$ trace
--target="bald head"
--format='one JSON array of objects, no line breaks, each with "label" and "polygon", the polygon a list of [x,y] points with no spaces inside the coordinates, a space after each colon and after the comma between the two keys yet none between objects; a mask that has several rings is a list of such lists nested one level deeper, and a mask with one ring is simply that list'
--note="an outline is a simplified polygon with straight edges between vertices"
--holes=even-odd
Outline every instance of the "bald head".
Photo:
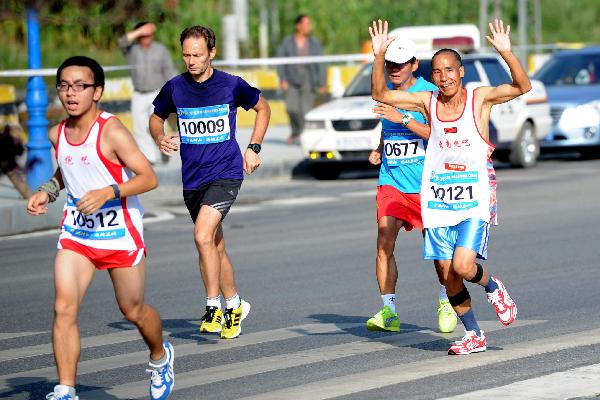
[{"label": "bald head", "polygon": [[433,55],[433,56],[431,60],[431,67],[433,68],[436,58],[442,55],[448,55],[452,56],[457,63],[458,67],[462,66],[462,59],[459,53],[455,50],[448,48],[444,48],[439,50]]}]

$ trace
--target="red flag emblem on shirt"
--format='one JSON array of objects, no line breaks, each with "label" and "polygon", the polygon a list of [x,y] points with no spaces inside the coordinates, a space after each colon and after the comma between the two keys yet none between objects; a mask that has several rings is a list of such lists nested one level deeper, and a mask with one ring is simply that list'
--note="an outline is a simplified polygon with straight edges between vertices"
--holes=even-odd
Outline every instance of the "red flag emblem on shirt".
[{"label": "red flag emblem on shirt", "polygon": [[447,134],[453,133],[457,133],[457,127],[450,127],[448,128],[444,128],[444,133]]},{"label": "red flag emblem on shirt", "polygon": [[446,170],[459,171],[465,171],[466,169],[466,165],[451,163],[445,163],[445,168]]}]

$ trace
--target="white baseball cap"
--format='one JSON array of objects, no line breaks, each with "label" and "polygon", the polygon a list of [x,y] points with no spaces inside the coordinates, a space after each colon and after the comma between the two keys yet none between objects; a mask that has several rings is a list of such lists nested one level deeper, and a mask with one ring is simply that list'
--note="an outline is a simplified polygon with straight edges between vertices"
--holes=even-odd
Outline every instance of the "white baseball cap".
[{"label": "white baseball cap", "polygon": [[390,61],[394,63],[399,64],[405,63],[412,59],[416,54],[416,45],[411,39],[398,37],[389,45],[387,49],[384,57],[386,61]]}]

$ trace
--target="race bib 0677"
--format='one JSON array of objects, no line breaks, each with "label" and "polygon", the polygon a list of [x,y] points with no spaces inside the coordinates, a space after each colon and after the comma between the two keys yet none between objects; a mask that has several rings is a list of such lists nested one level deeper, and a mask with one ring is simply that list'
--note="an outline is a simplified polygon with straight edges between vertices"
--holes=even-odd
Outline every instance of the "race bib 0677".
[{"label": "race bib 0677", "polygon": [[383,150],[388,166],[394,166],[418,163],[424,161],[425,151],[423,139],[385,139]]},{"label": "race bib 0677", "polygon": [[190,144],[206,144],[223,142],[229,140],[230,136],[229,115],[229,104],[211,106],[194,108],[177,108],[179,130],[181,137],[181,143]]}]

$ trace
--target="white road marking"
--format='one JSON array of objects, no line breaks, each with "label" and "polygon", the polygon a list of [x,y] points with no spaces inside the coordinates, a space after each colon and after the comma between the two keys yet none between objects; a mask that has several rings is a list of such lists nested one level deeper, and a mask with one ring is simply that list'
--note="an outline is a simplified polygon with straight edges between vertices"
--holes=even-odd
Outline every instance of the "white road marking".
[{"label": "white road marking", "polygon": [[600,397],[600,364],[596,364],[555,373],[540,377],[516,382],[511,384],[490,389],[477,391],[457,396],[445,398],[439,400],[473,400],[488,399],[519,400],[523,399],[534,400],[559,400],[583,397]]},{"label": "white road marking", "polygon": [[[81,338],[81,349],[83,349],[105,345],[117,344],[132,341],[140,340],[139,332],[135,329],[120,331],[102,335],[90,336]],[[43,344],[10,349],[0,351],[0,362],[8,361],[25,358],[53,354],[52,346],[51,342]],[[188,332],[191,328],[177,328],[164,331],[165,336],[187,330]]]},{"label": "white road marking", "polygon": [[358,191],[343,193],[342,192],[341,197],[348,197],[352,198],[361,197],[372,197],[374,198],[376,196],[377,192],[374,188],[373,190],[368,190]]},{"label": "white road marking", "polygon": [[[441,338],[451,338],[459,336],[458,331],[455,335],[443,334],[429,330],[425,330],[399,334],[395,334],[381,338],[360,340],[346,343],[268,357],[263,357],[249,361],[234,363],[208,368],[204,368],[177,374],[175,378],[177,389],[188,388],[246,376],[327,361],[335,360],[352,356],[387,350],[396,350],[401,347],[435,341]],[[108,394],[120,398],[143,397],[147,390],[145,381],[139,381],[101,390],[82,392],[83,397],[87,399],[104,399]],[[482,321],[480,324],[484,330],[489,332],[504,328],[496,321]],[[522,326],[541,323],[546,321],[529,321],[523,320],[513,326]],[[176,346],[175,351],[176,358],[180,353],[179,349],[183,346]],[[363,326],[363,324],[350,324],[350,326]],[[331,327],[339,331],[341,328]]]},{"label": "white road marking", "polygon": [[50,331],[39,331],[37,332],[24,332],[4,333],[0,333],[0,340],[5,340],[9,339],[35,335],[40,334],[48,333]]},{"label": "white road marking", "polygon": [[310,205],[331,202],[338,201],[338,197],[300,197],[298,198],[291,198],[268,200],[260,203],[261,205],[270,206],[293,206]]},{"label": "white road marking", "polygon": [[490,350],[486,352],[467,356],[451,356],[445,355],[422,361],[401,364],[394,366],[309,383],[244,398],[244,400],[295,399],[309,399],[313,400],[328,399],[408,382],[428,377],[455,372],[497,363],[515,360],[582,346],[592,345],[600,343],[600,328],[594,330],[579,332],[508,345],[500,350]]},{"label": "white road marking", "polygon": [[[318,334],[330,334],[364,325],[355,323],[346,323],[342,324],[308,324],[246,334],[231,341],[220,340],[214,335],[203,336],[212,339],[204,343],[193,342],[175,346],[175,352],[177,357],[202,354],[215,351],[289,339]],[[145,365],[148,360],[148,351],[129,353],[78,362],[78,371],[79,375],[134,365]],[[39,381],[43,379],[52,380],[56,378],[56,370],[55,366],[9,374],[0,376],[0,390],[9,389],[11,381],[18,379],[21,385]],[[114,344],[132,340],[141,340],[137,330],[86,338],[88,346],[93,343],[97,345]],[[36,354],[51,354],[51,344],[38,346]],[[30,357],[35,352],[30,348],[24,348],[27,350],[19,352],[23,357],[12,357],[11,359]],[[165,331],[163,336],[168,339],[169,332]],[[187,327],[178,331],[191,331]],[[82,348],[84,343],[82,338]]]}]

